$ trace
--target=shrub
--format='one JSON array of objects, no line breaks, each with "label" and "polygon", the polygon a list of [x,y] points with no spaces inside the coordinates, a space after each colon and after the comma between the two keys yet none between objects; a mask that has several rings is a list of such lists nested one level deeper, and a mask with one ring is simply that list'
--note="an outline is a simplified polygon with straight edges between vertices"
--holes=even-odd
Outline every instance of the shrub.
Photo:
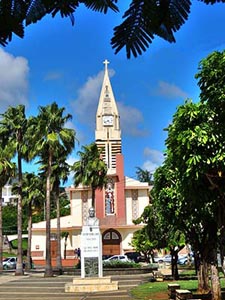
[{"label": "shrub", "polygon": [[103,262],[103,268],[139,268],[142,266],[138,263],[132,262],[124,262],[117,260],[115,260],[111,262]]}]

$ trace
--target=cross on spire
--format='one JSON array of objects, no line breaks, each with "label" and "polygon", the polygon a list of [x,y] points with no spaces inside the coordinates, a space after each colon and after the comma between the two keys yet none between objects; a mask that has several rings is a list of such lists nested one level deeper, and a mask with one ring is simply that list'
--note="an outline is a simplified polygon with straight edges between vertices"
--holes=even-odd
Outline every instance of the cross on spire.
[{"label": "cross on spire", "polygon": [[110,62],[106,59],[103,61],[103,64],[105,64],[105,70],[107,70],[107,67]]}]

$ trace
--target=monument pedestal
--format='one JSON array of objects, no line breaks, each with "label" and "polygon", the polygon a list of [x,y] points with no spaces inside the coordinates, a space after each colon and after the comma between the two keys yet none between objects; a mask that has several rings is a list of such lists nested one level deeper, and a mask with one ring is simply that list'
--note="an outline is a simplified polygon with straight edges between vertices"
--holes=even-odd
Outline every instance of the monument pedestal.
[{"label": "monument pedestal", "polygon": [[93,206],[89,210],[89,217],[86,223],[82,228],[81,237],[81,278],[75,277],[72,284],[68,283],[65,286],[65,292],[90,292],[113,291],[118,290],[118,281],[112,281],[110,276],[107,277],[103,277],[102,252],[102,239],[100,230],[99,225],[99,220],[95,216],[95,212]]},{"label": "monument pedestal", "polygon": [[113,291],[118,290],[118,281],[112,281],[110,276],[106,276],[108,277],[94,277],[82,278],[78,277],[73,279],[73,283],[67,283],[65,286],[65,292],[94,292],[109,291]]},{"label": "monument pedestal", "polygon": [[82,278],[91,277],[102,277],[103,275],[102,258],[102,239],[100,231],[99,226],[93,225],[91,226],[83,226],[82,228],[81,239],[81,276]]}]

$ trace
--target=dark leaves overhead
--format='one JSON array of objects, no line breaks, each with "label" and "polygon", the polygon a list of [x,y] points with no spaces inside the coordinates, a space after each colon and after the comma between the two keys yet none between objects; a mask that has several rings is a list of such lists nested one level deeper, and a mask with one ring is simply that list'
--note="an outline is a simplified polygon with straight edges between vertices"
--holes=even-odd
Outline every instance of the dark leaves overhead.
[{"label": "dark leaves overhead", "polygon": [[206,4],[210,4],[221,3],[219,2],[224,3],[225,3],[225,0],[198,0],[205,3]]},{"label": "dark leaves overhead", "polygon": [[22,38],[23,38],[24,34],[24,30],[23,21],[25,19],[26,13],[26,6],[25,1],[21,0],[1,0],[0,3],[0,44],[4,46],[8,43],[6,42],[11,41],[13,33],[17,35]]},{"label": "dark leaves overhead", "polygon": [[47,8],[44,4],[42,0],[33,0],[35,1],[31,1],[31,2],[28,9],[26,17],[26,25],[37,22],[39,20],[43,17],[48,13]]},{"label": "dark leaves overhead", "polygon": [[118,8],[115,4],[117,0],[54,0],[0,0],[0,45],[5,46],[12,38],[13,33],[17,35],[22,38],[24,35],[24,22],[26,26],[27,26],[40,20],[49,13],[54,17],[59,13],[63,17],[69,17],[71,21],[72,25],[74,25],[75,21],[74,13],[80,4],[84,4],[87,8],[104,13],[107,13],[108,9],[118,12]]},{"label": "dark leaves overhead", "polygon": [[79,5],[80,1],[76,0],[58,0],[54,1],[50,0],[33,0],[30,5],[26,19],[26,25],[28,25],[31,23],[35,23],[47,14],[52,14],[52,17],[55,17],[57,13],[60,13],[61,17],[69,17],[71,21],[72,25],[74,25],[75,20],[73,15],[76,9]]},{"label": "dark leaves overhead", "polygon": [[87,8],[94,10],[92,11],[97,11],[102,12],[106,14],[109,8],[114,11],[117,12],[119,11],[118,7],[114,4],[117,3],[117,0],[97,0],[95,1],[91,0],[87,0],[85,1],[81,1],[79,2],[83,2]]},{"label": "dark leaves overhead", "polygon": [[173,33],[177,31],[184,23],[187,19],[190,11],[191,1],[189,0],[157,0],[159,1],[151,0],[133,0],[129,8],[125,13],[123,17],[125,20],[122,24],[114,28],[114,35],[111,41],[112,47],[115,48],[115,52],[117,53],[124,47],[126,47],[126,53],[128,58],[131,58],[131,53],[136,57],[146,50],[153,39],[155,35],[157,35],[170,42],[176,42]]},{"label": "dark leaves overhead", "polygon": [[[169,42],[175,42],[174,33],[179,30],[188,18],[190,11],[190,7],[193,0],[130,0],[130,6],[123,16],[124,21],[119,25],[114,28],[114,35],[111,41],[112,46],[117,54],[121,49],[125,47],[127,56],[129,59],[132,55],[136,57],[146,51],[149,46],[152,42],[155,36],[159,36]],[[40,20],[49,13],[54,17],[59,14],[63,17],[69,17],[73,26],[75,22],[75,13],[79,5],[84,5],[89,9],[103,13],[107,13],[109,9],[117,13],[119,10],[116,4],[119,0],[0,0],[0,45],[5,46],[12,38],[13,33],[22,38],[24,35],[24,25],[27,26]],[[198,0],[206,4],[225,3],[225,0]]]},{"label": "dark leaves overhead", "polygon": [[80,4],[84,4],[88,8],[100,12],[107,13],[108,9],[111,9],[116,12],[118,11],[118,7],[114,4],[118,0],[95,0],[97,1],[89,0],[59,0],[55,1],[49,0],[33,0],[30,5],[26,19],[26,25],[36,22],[47,14],[52,14],[52,18],[58,13],[60,13],[61,17],[69,17],[73,26],[75,22],[74,14],[76,10]]}]

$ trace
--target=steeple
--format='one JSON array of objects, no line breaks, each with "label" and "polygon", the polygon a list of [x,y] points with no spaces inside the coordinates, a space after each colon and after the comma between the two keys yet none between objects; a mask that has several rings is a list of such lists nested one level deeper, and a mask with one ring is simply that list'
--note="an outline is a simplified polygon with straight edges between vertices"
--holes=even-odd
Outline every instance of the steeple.
[{"label": "steeple", "polygon": [[102,149],[102,154],[103,158],[107,165],[108,169],[108,174],[112,174],[116,172],[116,154],[121,152],[121,137],[120,122],[120,118],[113,92],[109,77],[108,70],[108,66],[109,62],[107,59],[103,62],[105,66],[104,75],[102,86],[100,94],[98,107],[96,115],[96,123],[95,138],[97,146]]}]

